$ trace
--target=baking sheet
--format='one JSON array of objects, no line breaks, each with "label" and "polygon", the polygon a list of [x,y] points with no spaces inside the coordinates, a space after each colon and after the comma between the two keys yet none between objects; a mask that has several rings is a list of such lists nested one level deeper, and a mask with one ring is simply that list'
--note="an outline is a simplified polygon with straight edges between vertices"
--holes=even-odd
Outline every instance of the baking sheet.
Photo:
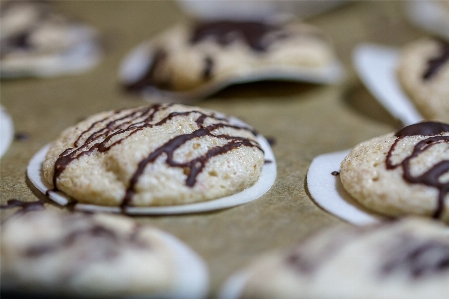
[{"label": "baking sheet", "polygon": [[[275,82],[267,81],[230,87],[202,101],[198,101],[196,105],[238,117],[254,127],[258,132],[274,141],[272,148],[277,163],[277,178],[271,189],[257,200],[232,208],[198,214],[157,216],[133,216],[137,221],[155,226],[179,238],[204,259],[210,271],[209,297],[215,298],[224,282],[233,273],[259,254],[288,246],[323,227],[349,223],[317,206],[307,189],[306,175],[313,159],[321,154],[337,152],[350,148],[360,142],[395,130],[388,113],[381,110],[363,111],[357,105],[378,104],[376,100],[359,80],[352,61],[352,52],[363,41],[396,48],[424,34],[403,20],[403,6],[397,1],[362,1],[348,4],[306,20],[332,37],[338,55],[348,72],[346,80],[336,85],[316,85],[299,82]],[[30,79],[1,81],[0,95],[1,103],[13,118],[16,131],[26,133],[29,139],[14,143],[0,160],[0,197],[2,205],[12,198],[24,201],[33,201],[44,196],[27,180],[26,171],[28,163],[36,152],[59,135],[61,131],[88,116],[103,111],[146,105],[141,97],[127,94],[121,90],[117,75],[121,60],[133,46],[187,18],[174,1],[58,1],[61,9],[85,21],[99,30],[106,45],[105,57],[98,66],[83,74],[43,79]],[[363,94],[349,101],[350,90],[361,90]],[[0,210],[2,218],[14,213],[14,209]]]}]

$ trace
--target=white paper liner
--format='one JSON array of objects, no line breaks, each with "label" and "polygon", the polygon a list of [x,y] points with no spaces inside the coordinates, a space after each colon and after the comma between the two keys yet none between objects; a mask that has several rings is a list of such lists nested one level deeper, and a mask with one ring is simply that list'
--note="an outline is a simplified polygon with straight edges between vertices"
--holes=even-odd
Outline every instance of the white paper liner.
[{"label": "white paper liner", "polygon": [[245,285],[247,281],[250,277],[250,273],[248,271],[242,270],[232,275],[225,281],[225,282],[219,293],[218,298],[219,299],[236,299],[240,298],[243,292]]},{"label": "white paper liner", "polygon": [[0,105],[0,157],[2,157],[5,153],[9,147],[14,137],[14,128],[12,119],[8,113],[7,112],[5,108]]},{"label": "white paper liner", "polygon": [[303,18],[308,18],[317,15],[335,7],[339,6],[350,1],[335,0],[331,1],[288,1],[268,0],[260,1],[256,0],[250,1],[240,1],[218,0],[213,1],[193,0],[178,0],[177,2],[181,8],[188,14],[200,19],[214,20],[218,19],[249,20],[271,19],[279,17],[288,18],[298,17]]},{"label": "white paper liner", "polygon": [[395,70],[399,56],[399,51],[389,47],[371,44],[364,44],[357,47],[353,54],[353,59],[355,67],[360,77],[367,87],[381,104],[395,117],[401,121],[405,125],[414,124],[424,119],[417,110],[412,102],[402,89],[397,79]]},{"label": "white paper liner", "polygon": [[[187,103],[204,98],[230,85],[253,82],[264,80],[279,80],[303,82],[319,84],[334,84],[340,82],[344,77],[344,68],[340,62],[336,60],[326,67],[318,68],[310,68],[291,66],[273,66],[259,67],[254,70],[249,69],[244,72],[240,72],[233,74],[229,78],[219,82],[212,81],[191,90],[179,92],[163,90],[151,87],[142,90],[142,96],[149,101],[160,102],[178,102]],[[152,63],[153,51],[151,44],[145,41],[129,52],[120,65],[118,77],[120,82],[124,84],[131,83],[140,78],[143,73],[147,71],[148,67]]]},{"label": "white paper liner", "polygon": [[338,175],[331,174],[335,171],[340,172],[340,162],[348,155],[349,150],[326,154],[315,157],[310,166],[307,175],[307,183],[308,189],[312,197],[319,206],[330,213],[353,224],[359,225],[363,225],[375,223],[382,219],[373,213],[369,212],[358,204],[345,190]]},{"label": "white paper liner", "polygon": [[[159,231],[163,242],[166,243],[169,248],[172,249],[176,267],[174,280],[175,282],[174,288],[167,294],[155,295],[154,298],[186,299],[199,299],[206,298],[208,292],[209,280],[208,270],[203,260],[191,249],[177,238],[165,232]],[[152,296],[144,298],[152,298]],[[139,298],[143,298],[140,295]]]},{"label": "white paper liner", "polygon": [[[203,212],[217,210],[228,208],[250,202],[260,197],[270,189],[276,178],[277,173],[275,157],[267,140],[263,136],[258,135],[257,139],[263,150],[264,150],[265,160],[270,162],[264,164],[262,170],[259,180],[251,187],[233,195],[209,201],[182,205],[163,206],[153,207],[126,207],[124,211],[118,207],[114,207],[85,204],[75,204],[75,210],[86,211],[102,212],[125,213],[131,215],[158,215],[181,214]],[[52,191],[53,187],[45,181],[42,171],[42,164],[50,145],[46,145],[35,154],[30,161],[27,170],[27,174],[30,180],[36,188],[56,203],[63,206],[67,205],[74,201],[70,197],[59,191]]]},{"label": "white paper liner", "polygon": [[[316,203],[322,208],[332,214],[350,223],[357,225],[367,225],[376,223],[386,219],[380,215],[370,211],[360,205],[347,193],[342,184],[339,175],[332,175],[334,171],[340,172],[340,165],[343,159],[349,154],[350,150],[336,152],[320,155],[314,158],[309,168],[307,175],[307,184],[309,192]],[[449,236],[449,228],[447,228],[447,233]]]},{"label": "white paper liner", "polygon": [[428,31],[448,40],[449,40],[449,10],[437,1],[408,1],[403,5],[406,5],[406,16],[411,23],[420,28]]},{"label": "white paper liner", "polygon": [[93,28],[83,25],[75,25],[68,34],[73,35],[73,38],[79,39],[78,43],[72,48],[64,52],[39,55],[32,53],[28,56],[24,56],[8,59],[7,57],[0,65],[0,77],[8,79],[23,77],[52,77],[67,74],[76,74],[88,71],[99,63],[102,57],[102,50],[97,40],[97,33]]}]

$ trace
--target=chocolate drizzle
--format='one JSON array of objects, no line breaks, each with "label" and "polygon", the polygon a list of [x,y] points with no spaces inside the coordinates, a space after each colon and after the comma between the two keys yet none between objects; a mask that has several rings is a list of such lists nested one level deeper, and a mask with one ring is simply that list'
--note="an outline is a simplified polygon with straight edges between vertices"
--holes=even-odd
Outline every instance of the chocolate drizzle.
[{"label": "chocolate drizzle", "polygon": [[43,213],[36,213],[33,217],[26,220],[29,226],[35,223],[42,223],[37,219],[52,219],[50,223],[44,224],[42,229],[48,229],[48,225],[56,225],[59,231],[51,238],[31,239],[26,246],[23,247],[20,253],[24,258],[32,260],[47,259],[57,256],[58,258],[70,257],[65,268],[60,270],[57,279],[61,282],[67,282],[76,277],[85,270],[87,265],[106,263],[114,262],[112,260],[120,257],[124,250],[141,251],[147,252],[152,249],[151,241],[146,238],[143,232],[144,226],[135,223],[128,229],[124,230],[118,230],[92,215],[74,214],[49,214]]},{"label": "chocolate drizzle", "polygon": [[302,274],[311,275],[315,274],[319,270],[321,266],[326,264],[330,260],[337,256],[344,249],[347,244],[350,244],[361,235],[371,230],[375,230],[376,226],[367,226],[363,227],[337,230],[332,231],[332,238],[329,234],[328,238],[323,239],[323,244],[320,246],[316,246],[316,240],[314,235],[309,236],[306,240],[302,242],[291,252],[287,256],[284,261],[287,266]]},{"label": "chocolate drizzle", "polygon": [[277,141],[275,137],[266,137],[266,139],[268,142],[270,146],[274,146],[275,145]]},{"label": "chocolate drizzle", "polygon": [[[436,122],[423,122],[409,126],[408,126],[398,131],[395,135],[397,138],[391,147],[386,158],[386,168],[390,170],[401,167],[403,171],[403,177],[406,182],[413,184],[423,184],[435,188],[439,191],[437,207],[433,215],[434,218],[439,218],[443,212],[445,207],[444,203],[446,195],[449,194],[449,182],[442,183],[439,179],[441,176],[449,172],[449,160],[443,160],[438,163],[422,174],[414,177],[411,173],[411,168],[410,164],[412,159],[415,158],[436,144],[445,143],[449,143],[449,136],[440,135],[449,131],[449,125]],[[396,147],[400,140],[409,136],[418,136],[416,135],[427,136],[429,137],[417,143],[413,149],[412,153],[401,162],[397,164],[391,163],[391,158]]]},{"label": "chocolate drizzle", "polygon": [[0,41],[0,50],[1,54],[0,57],[3,57],[2,58],[7,54],[15,50],[16,49],[23,50],[27,50],[31,48],[30,37],[32,32],[26,31],[19,33],[15,35],[10,36]]},{"label": "chocolate drizzle", "polygon": [[209,56],[208,56],[204,58],[204,65],[203,78],[204,80],[208,80],[211,79],[213,71],[214,65],[214,60]]},{"label": "chocolate drizzle", "polygon": [[33,47],[32,46],[30,42],[30,37],[32,33],[30,28],[30,31],[25,31],[17,33],[17,34],[6,37],[0,40],[0,59],[2,59],[8,54],[12,52],[17,50],[21,51],[25,51],[29,50]]},{"label": "chocolate drizzle", "polygon": [[404,235],[393,241],[394,246],[388,253],[383,255],[386,259],[381,269],[381,274],[384,279],[386,275],[391,275],[397,272],[404,272],[410,275],[412,279],[417,279],[425,277],[449,270],[449,244],[434,240],[420,240],[412,236]]},{"label": "chocolate drizzle", "polygon": [[43,200],[39,200],[31,202],[26,202],[15,199],[12,199],[8,200],[6,205],[0,205],[0,209],[7,209],[19,207],[21,209],[17,212],[23,214],[28,212],[33,211],[43,210],[44,208],[45,201]]},{"label": "chocolate drizzle", "polygon": [[24,141],[28,141],[30,138],[30,134],[25,132],[17,132],[16,134],[15,132],[14,139],[16,141],[20,141],[20,142]]},{"label": "chocolate drizzle", "polygon": [[[120,235],[111,229],[100,224],[97,224],[88,218],[84,221],[89,224],[83,228],[70,231],[60,238],[52,242],[37,244],[29,247],[24,253],[28,258],[38,258],[46,255],[55,253],[57,251],[75,246],[77,244],[84,246],[83,244],[87,244],[86,238],[90,238],[94,240],[98,250],[95,252],[87,252],[82,257],[88,261],[93,261],[97,262],[105,260],[109,260],[119,255],[119,246],[122,244],[130,245],[136,248],[148,249],[150,245],[138,239],[138,235],[140,232],[141,226],[136,224],[130,234],[126,234]],[[72,219],[68,218],[69,222]]]},{"label": "chocolate drizzle", "polygon": [[[258,135],[251,128],[230,124],[225,118],[221,118],[212,113],[208,114],[194,110],[182,112],[172,112],[159,121],[155,121],[156,116],[162,111],[170,107],[172,105],[154,105],[152,106],[133,109],[128,112],[116,111],[116,114],[124,114],[116,117],[107,117],[93,123],[88,129],[81,133],[75,141],[72,148],[66,149],[57,159],[54,167],[53,186],[57,191],[57,183],[60,176],[71,162],[96,151],[105,152],[141,130],[163,125],[174,118],[187,117],[198,115],[195,121],[197,128],[190,133],[181,134],[173,138],[154,150],[146,157],[140,161],[136,170],[129,180],[127,189],[121,204],[122,209],[129,206],[136,191],[136,186],[147,165],[153,163],[160,157],[165,157],[165,162],[168,166],[182,169],[186,175],[185,185],[192,188],[196,183],[197,177],[210,159],[241,147],[255,147],[262,151],[257,142],[247,138],[216,133],[213,132],[222,128],[250,131],[254,136]],[[187,142],[204,136],[209,136],[227,141],[224,145],[212,147],[203,155],[186,162],[177,162],[174,158],[175,151]],[[207,119],[215,119],[216,123],[205,125]]]},{"label": "chocolate drizzle", "polygon": [[449,43],[439,40],[440,46],[440,53],[435,57],[430,58],[427,63],[427,68],[422,77],[425,81],[430,79],[434,77],[443,66],[445,63],[449,61]]},{"label": "chocolate drizzle", "polygon": [[141,76],[138,80],[131,83],[124,84],[124,86],[127,91],[138,91],[146,88],[155,87],[162,89],[170,89],[171,83],[168,78],[162,78],[156,74],[161,71],[160,70],[163,64],[166,62],[168,55],[166,51],[162,49],[156,49],[153,55],[151,63],[146,73]]},{"label": "chocolate drizzle", "polygon": [[43,200],[39,200],[30,202],[21,201],[16,199],[9,199],[6,205],[0,205],[0,209],[6,209],[19,208],[17,211],[7,218],[6,219],[2,219],[1,223],[2,223],[16,216],[19,216],[25,214],[29,212],[40,211],[45,209],[44,204],[47,203]]},{"label": "chocolate drizzle", "polygon": [[6,18],[10,11],[13,11],[14,6],[27,6],[36,11],[36,18],[31,26],[15,33],[9,36],[4,36],[0,41],[0,59],[4,58],[8,54],[15,51],[28,51],[33,49],[33,45],[31,41],[31,36],[33,35],[34,31],[39,29],[40,23],[42,23],[49,18],[53,10],[47,1],[17,1],[11,0],[2,2],[0,9],[0,17]]},{"label": "chocolate drizzle", "polygon": [[[113,231],[102,226],[98,225],[93,225],[89,227],[81,230],[76,230],[72,231],[67,234],[62,238],[56,241],[57,242],[36,245],[29,248],[24,252],[27,257],[36,258],[46,254],[50,254],[62,248],[69,247],[73,246],[81,237],[89,237],[97,239],[103,239],[108,240],[112,243],[117,243],[118,239],[118,235]],[[110,251],[106,252],[105,256],[111,257],[112,259],[113,255]],[[113,249],[112,245],[109,249]]]},{"label": "chocolate drizzle", "polygon": [[[196,44],[210,38],[214,39],[220,46],[227,46],[237,40],[243,40],[253,51],[260,52],[266,51],[269,46],[276,40],[274,39],[269,41],[265,38],[269,33],[280,32],[280,27],[261,22],[243,21],[216,21],[210,22],[199,23],[194,27],[192,35],[190,39],[190,44]],[[286,37],[285,33],[277,35],[277,39],[284,38]]]}]

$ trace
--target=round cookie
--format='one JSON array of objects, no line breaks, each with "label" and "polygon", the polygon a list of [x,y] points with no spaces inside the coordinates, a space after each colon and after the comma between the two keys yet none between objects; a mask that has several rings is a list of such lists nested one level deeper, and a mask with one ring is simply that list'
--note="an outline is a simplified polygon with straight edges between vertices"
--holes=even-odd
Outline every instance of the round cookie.
[{"label": "round cookie", "polygon": [[138,224],[129,218],[104,214],[72,214],[46,210],[48,211],[31,212],[11,219],[2,224],[1,261],[2,292],[33,294],[66,295],[93,298],[133,296],[143,296],[168,294],[175,285],[176,270],[173,249],[169,247],[161,236],[161,232],[148,226]]},{"label": "round cookie", "polygon": [[51,3],[46,1],[28,1],[2,0],[0,4],[1,13],[0,18],[1,35],[0,44],[1,51],[0,60],[0,77],[5,78],[13,78],[27,76],[47,77],[65,74],[83,72],[95,66],[101,58],[101,52],[98,39],[98,34],[95,29],[82,23],[69,19],[57,11]]},{"label": "round cookie", "polygon": [[310,25],[303,24],[285,25],[277,25],[255,21],[226,21],[219,20],[177,25],[137,48],[124,62],[121,72],[121,79],[126,88],[131,91],[149,91],[160,90],[178,92],[186,92],[209,86],[219,86],[239,78],[244,78],[249,81],[260,76],[268,78],[271,73],[273,78],[292,75],[299,69],[313,74],[321,69],[330,65],[335,62],[335,56],[331,45],[329,41],[320,30]]},{"label": "round cookie", "polygon": [[386,222],[372,226],[353,227],[339,226],[319,232],[307,238],[291,249],[266,255],[257,259],[226,285],[220,299],[273,298],[285,299],[290,298],[310,298],[331,299],[335,298],[356,299],[360,298],[379,299],[447,298],[449,291],[449,238],[445,227],[429,220],[410,218],[392,222]]},{"label": "round cookie", "polygon": [[425,119],[449,122],[449,44],[446,42],[428,38],[424,38],[413,42],[405,46],[401,53],[397,68],[397,77],[403,89],[407,93],[418,109],[423,115]]},{"label": "round cookie", "polygon": [[228,118],[216,112],[182,105],[156,104],[156,105],[99,113],[64,131],[50,148],[43,164],[43,172],[46,180],[57,189],[62,191],[79,202],[104,206],[137,207],[175,205],[206,201],[234,194],[250,187],[259,179],[264,160],[264,153],[257,141],[256,134],[250,127],[235,119]]},{"label": "round cookie", "polygon": [[340,177],[345,190],[358,202],[368,209],[387,216],[420,215],[437,218],[449,224],[449,124],[434,122],[423,122],[405,127],[394,134],[389,134],[366,141],[354,147],[349,154],[341,163]]}]

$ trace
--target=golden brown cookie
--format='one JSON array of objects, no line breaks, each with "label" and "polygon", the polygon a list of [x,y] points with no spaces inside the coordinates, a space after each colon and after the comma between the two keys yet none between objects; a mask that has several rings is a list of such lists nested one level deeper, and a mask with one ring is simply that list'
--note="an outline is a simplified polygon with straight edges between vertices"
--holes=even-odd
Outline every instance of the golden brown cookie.
[{"label": "golden brown cookie", "polygon": [[280,298],[278,299],[309,298],[332,299],[338,298],[353,299],[363,298],[376,299],[406,299],[431,297],[441,299],[446,298],[449,288],[449,240],[446,227],[432,221],[416,218],[411,218],[392,222],[360,227],[339,226],[323,230],[305,239],[290,249],[276,252],[257,258],[237,276],[231,278],[223,290],[221,299]]},{"label": "golden brown cookie", "polygon": [[183,94],[195,91],[205,91],[216,89],[233,82],[252,81],[262,78],[268,79],[289,78],[308,74],[314,78],[324,74],[326,69],[335,63],[335,55],[330,42],[320,30],[313,26],[304,24],[279,25],[255,21],[228,21],[217,20],[184,24],[179,24],[142,44],[131,52],[124,61],[120,74],[121,80],[127,90],[148,92],[167,91]]},{"label": "golden brown cookie", "polygon": [[83,72],[95,66],[101,58],[102,54],[99,43],[97,30],[81,22],[72,20],[57,11],[52,3],[45,1],[21,1],[9,0],[0,2],[1,13],[0,18],[1,35],[0,42],[1,53],[0,60],[0,77],[5,78],[11,78],[27,76],[44,77]]},{"label": "golden brown cookie", "polygon": [[341,164],[340,178],[345,190],[358,202],[368,209],[387,216],[418,215],[438,218],[449,224],[449,125],[437,122],[423,122],[408,126],[396,132],[372,139],[355,146]]},{"label": "golden brown cookie", "polygon": [[426,38],[411,43],[405,46],[402,50],[397,68],[397,76],[402,87],[414,103],[425,119],[432,120],[437,120],[445,122],[449,122],[449,45],[447,42]]},{"label": "golden brown cookie", "polygon": [[50,148],[43,164],[44,177],[55,188],[74,198],[77,202],[106,206],[135,207],[177,205],[211,200],[234,194],[250,187],[259,179],[264,160],[264,153],[256,138],[257,134],[246,124],[213,111],[181,105],[156,104],[156,105],[99,113],[64,131]]},{"label": "golden brown cookie", "polygon": [[2,296],[13,298],[19,297],[72,298],[161,298],[184,299],[201,299],[206,297],[209,281],[207,267],[199,256],[186,245],[172,235],[145,224],[135,222],[132,218],[108,214],[72,213],[50,210],[39,211],[31,208],[22,211],[7,219],[1,226],[1,272],[2,282],[1,286]]}]

